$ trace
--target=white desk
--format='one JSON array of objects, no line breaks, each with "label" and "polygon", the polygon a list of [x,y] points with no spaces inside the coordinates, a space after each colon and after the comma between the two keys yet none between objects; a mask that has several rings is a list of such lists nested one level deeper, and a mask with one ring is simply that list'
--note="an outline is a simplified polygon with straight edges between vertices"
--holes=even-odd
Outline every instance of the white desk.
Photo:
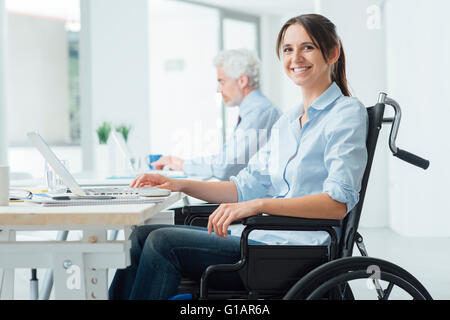
[{"label": "white desk", "polygon": [[[183,193],[174,192],[163,202],[151,204],[127,205],[114,206],[110,205],[92,206],[55,207],[51,208],[27,205],[23,203],[13,203],[8,207],[0,207],[0,267],[3,271],[0,275],[0,290],[2,299],[13,299],[14,285],[14,268],[52,268],[54,276],[55,299],[108,299],[108,293],[107,268],[126,268],[130,263],[130,241],[107,241],[107,230],[124,229],[127,240],[132,226],[139,225],[167,207],[182,199]],[[23,230],[82,230],[83,236],[82,241],[16,241],[16,231]]]}]

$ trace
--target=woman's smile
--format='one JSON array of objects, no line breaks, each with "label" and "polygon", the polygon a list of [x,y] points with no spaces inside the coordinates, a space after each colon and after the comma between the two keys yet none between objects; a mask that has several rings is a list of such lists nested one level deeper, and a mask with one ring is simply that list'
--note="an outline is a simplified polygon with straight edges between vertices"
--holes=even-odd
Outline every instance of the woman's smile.
[{"label": "woman's smile", "polygon": [[301,66],[299,67],[293,67],[291,68],[291,72],[295,73],[293,74],[297,74],[301,75],[304,74],[312,68],[312,66]]}]

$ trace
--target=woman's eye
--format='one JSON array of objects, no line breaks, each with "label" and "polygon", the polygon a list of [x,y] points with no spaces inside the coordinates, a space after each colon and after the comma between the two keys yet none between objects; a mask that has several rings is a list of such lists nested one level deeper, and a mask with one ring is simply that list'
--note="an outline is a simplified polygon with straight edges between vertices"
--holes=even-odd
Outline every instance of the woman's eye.
[{"label": "woman's eye", "polygon": [[284,47],[283,52],[289,52],[293,50],[290,48],[285,48]]},{"label": "woman's eye", "polygon": [[303,48],[306,50],[313,50],[314,48],[315,47],[311,46],[308,45]]}]

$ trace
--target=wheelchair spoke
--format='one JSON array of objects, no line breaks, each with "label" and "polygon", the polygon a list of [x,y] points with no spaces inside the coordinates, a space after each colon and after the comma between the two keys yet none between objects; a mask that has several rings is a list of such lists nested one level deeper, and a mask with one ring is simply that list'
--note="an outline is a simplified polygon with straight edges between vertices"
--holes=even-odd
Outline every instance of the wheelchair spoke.
[{"label": "wheelchair spoke", "polygon": [[390,282],[386,290],[384,290],[384,293],[383,300],[388,300],[389,297],[391,293],[394,286],[395,285],[391,282]]},{"label": "wheelchair spoke", "polygon": [[[321,299],[331,290],[345,283],[353,280],[362,279],[367,279],[368,275],[365,270],[361,270],[357,271],[345,273],[328,280],[323,283],[317,288],[311,292],[307,298],[308,300],[313,299]],[[384,300],[389,298],[393,288],[395,284],[400,288],[404,290],[411,298],[421,300],[425,298],[418,290],[409,283],[403,279],[395,275],[388,273],[382,272],[379,279],[390,282],[385,292],[378,283],[377,292],[378,298]],[[382,298],[380,298],[380,294],[379,290],[381,290]]]},{"label": "wheelchair spoke", "polygon": [[[339,299],[351,300],[360,298],[365,299],[377,299],[381,300],[394,299],[408,299],[408,297],[417,300],[433,300],[428,292],[418,280],[405,270],[396,265],[380,259],[368,257],[349,257],[335,260],[319,267],[309,273],[297,282],[286,294],[283,299],[287,300],[298,299],[322,299],[328,297],[332,298],[333,293]],[[374,266],[378,267],[378,271],[374,273]]]}]

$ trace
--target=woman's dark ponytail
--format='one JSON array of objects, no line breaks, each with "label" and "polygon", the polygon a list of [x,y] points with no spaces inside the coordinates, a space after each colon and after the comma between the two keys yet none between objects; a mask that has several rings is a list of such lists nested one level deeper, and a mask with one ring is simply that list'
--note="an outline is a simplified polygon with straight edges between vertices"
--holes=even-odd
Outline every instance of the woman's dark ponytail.
[{"label": "woman's dark ponytail", "polygon": [[342,44],[343,43],[339,40],[340,55],[339,58],[333,66],[332,70],[331,79],[333,81],[338,85],[342,92],[344,96],[351,96],[350,92],[349,91],[346,77],[345,56],[344,50]]}]

